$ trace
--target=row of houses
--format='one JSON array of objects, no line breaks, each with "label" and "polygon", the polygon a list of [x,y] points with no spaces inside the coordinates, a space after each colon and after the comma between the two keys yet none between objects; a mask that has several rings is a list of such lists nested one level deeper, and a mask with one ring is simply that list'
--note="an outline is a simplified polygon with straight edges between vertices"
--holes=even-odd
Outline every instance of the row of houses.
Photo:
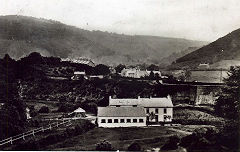
[{"label": "row of houses", "polygon": [[121,76],[125,77],[138,78],[149,76],[152,71],[154,74],[154,75],[158,74],[160,78],[161,76],[161,72],[159,71],[155,71],[141,70],[138,68],[125,68],[121,71],[120,75],[121,73]]},{"label": "row of houses", "polygon": [[171,122],[173,117],[173,105],[170,96],[161,98],[143,98],[139,97],[136,99],[113,99],[110,95],[109,100],[109,106],[107,107],[98,107],[98,113],[97,118],[98,126],[101,127],[126,127],[141,126],[145,126],[148,124],[155,124],[167,122]]},{"label": "row of houses", "polygon": [[72,77],[70,78],[73,80],[79,80],[84,78],[85,79],[91,79],[89,80],[94,79],[102,79],[105,77],[102,75],[86,75],[86,72],[84,71],[75,71]]},{"label": "row of houses", "polygon": [[83,64],[93,67],[95,67],[95,65],[93,61],[91,59],[82,57],[77,57],[79,58],[64,58],[66,59],[62,58],[61,57],[61,61],[67,61],[73,63]]}]

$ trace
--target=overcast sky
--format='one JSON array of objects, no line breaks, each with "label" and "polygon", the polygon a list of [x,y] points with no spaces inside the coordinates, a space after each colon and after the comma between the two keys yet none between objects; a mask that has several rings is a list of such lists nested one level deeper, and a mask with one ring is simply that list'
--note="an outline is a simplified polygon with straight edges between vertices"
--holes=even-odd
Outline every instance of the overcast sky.
[{"label": "overcast sky", "polygon": [[240,27],[240,0],[0,0],[0,15],[23,15],[56,20],[67,24],[90,30],[97,30],[136,35],[152,35],[170,37],[176,37],[196,40],[213,41]]}]

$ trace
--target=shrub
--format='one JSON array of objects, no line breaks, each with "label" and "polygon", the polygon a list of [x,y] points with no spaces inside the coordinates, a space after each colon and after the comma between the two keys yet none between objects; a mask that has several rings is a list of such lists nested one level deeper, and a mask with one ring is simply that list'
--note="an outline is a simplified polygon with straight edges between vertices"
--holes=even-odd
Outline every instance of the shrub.
[{"label": "shrub", "polygon": [[12,149],[14,150],[18,150],[18,151],[22,150],[29,151],[35,151],[40,149],[40,147],[38,141],[36,141],[33,139],[34,140],[30,140],[30,141],[19,144]]},{"label": "shrub", "polygon": [[104,140],[99,143],[97,143],[96,148],[97,151],[112,151],[113,149],[111,143],[105,140]]},{"label": "shrub", "polygon": [[128,151],[141,151],[141,147],[138,143],[134,142],[128,147]]},{"label": "shrub", "polygon": [[83,133],[83,129],[78,125],[76,125],[75,128],[75,133],[78,135],[82,133]]},{"label": "shrub", "polygon": [[49,108],[46,106],[42,106],[38,112],[41,113],[49,113]]},{"label": "shrub", "polygon": [[161,150],[174,150],[178,149],[178,144],[180,140],[181,139],[177,136],[171,136],[169,140],[166,144],[161,147]]}]

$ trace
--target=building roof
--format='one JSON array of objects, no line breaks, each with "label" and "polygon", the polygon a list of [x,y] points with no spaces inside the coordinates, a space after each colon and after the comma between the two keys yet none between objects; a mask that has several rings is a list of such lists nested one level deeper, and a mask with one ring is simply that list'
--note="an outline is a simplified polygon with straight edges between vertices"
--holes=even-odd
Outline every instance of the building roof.
[{"label": "building roof", "polygon": [[145,111],[143,107],[98,107],[98,117],[146,117]]},{"label": "building roof", "polygon": [[112,106],[127,106],[136,105],[146,107],[173,107],[173,104],[171,99],[169,95],[168,97],[155,98],[149,97],[151,98],[142,98],[138,97],[138,99],[129,99],[131,98],[123,99],[112,99],[110,96],[109,99],[109,105]]},{"label": "building roof", "polygon": [[173,105],[172,101],[170,97],[158,98],[153,98],[149,97],[151,98],[140,98],[140,102],[139,102],[141,106],[146,107],[173,107]]},{"label": "building roof", "polygon": [[128,106],[134,105],[138,105],[138,99],[133,99],[129,98],[123,99],[114,99],[110,98],[109,101],[109,105],[115,106],[120,105],[118,106],[125,105],[130,105]]},{"label": "building roof", "polygon": [[74,75],[85,75],[86,74],[85,71],[76,71],[75,70]]},{"label": "building roof", "polygon": [[85,110],[79,107],[78,109],[74,110],[75,113],[86,112]]},{"label": "building roof", "polygon": [[63,61],[68,61],[74,63],[84,64],[94,67],[95,66],[94,62],[90,59],[81,57],[77,58],[71,59],[73,58],[60,59]]}]

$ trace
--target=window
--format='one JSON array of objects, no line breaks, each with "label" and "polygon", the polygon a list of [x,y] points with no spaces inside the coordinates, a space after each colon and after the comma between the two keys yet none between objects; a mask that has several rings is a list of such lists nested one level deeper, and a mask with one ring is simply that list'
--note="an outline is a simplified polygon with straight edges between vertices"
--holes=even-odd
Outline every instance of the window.
[{"label": "window", "polygon": [[101,123],[106,123],[106,120],[105,119],[101,119]]},{"label": "window", "polygon": [[158,108],[156,108],[155,111],[155,113],[158,113]]},{"label": "window", "polygon": [[120,119],[120,122],[123,123],[126,121],[124,119]]},{"label": "window", "polygon": [[118,123],[118,119],[114,119],[114,123]]},{"label": "window", "polygon": [[112,123],[112,119],[108,119],[108,123]]},{"label": "window", "polygon": [[116,105],[116,107],[120,107],[120,105]]},{"label": "window", "polygon": [[142,123],[145,121],[143,119],[139,119],[139,122]]},{"label": "window", "polygon": [[137,107],[137,105],[133,105],[132,107]]},{"label": "window", "polygon": [[133,122],[136,123],[137,121],[137,119],[133,119]]},{"label": "window", "polygon": [[149,108],[147,108],[146,111],[146,113],[149,113]]},{"label": "window", "polygon": [[168,113],[167,112],[167,108],[164,108],[164,114]]},{"label": "window", "polygon": [[131,123],[131,119],[127,119],[127,123]]}]

